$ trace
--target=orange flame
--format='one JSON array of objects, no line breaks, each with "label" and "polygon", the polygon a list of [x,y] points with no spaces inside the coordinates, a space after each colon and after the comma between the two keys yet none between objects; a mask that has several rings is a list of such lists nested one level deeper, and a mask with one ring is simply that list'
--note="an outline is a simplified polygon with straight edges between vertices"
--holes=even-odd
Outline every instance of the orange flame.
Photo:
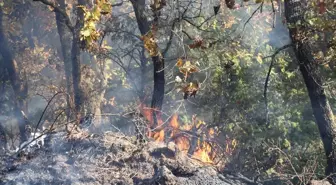
[{"label": "orange flame", "polygon": [[210,158],[210,156],[207,151],[202,149],[198,149],[193,155],[193,157],[202,161],[202,162],[211,163],[214,161]]},{"label": "orange flame", "polygon": [[163,142],[164,140],[164,130],[160,130],[159,132],[155,132],[153,135],[153,137],[156,141]]},{"label": "orange flame", "polygon": [[[164,141],[165,136],[164,129],[163,131],[160,127],[161,130],[154,132],[150,131],[153,129],[150,129],[154,126],[153,115],[153,109],[151,108],[145,107],[142,105],[141,104],[141,108],[143,116],[146,118],[149,123],[147,126],[148,132],[147,131],[147,136],[153,138],[157,141],[161,141],[160,142]],[[157,127],[162,125],[163,123],[162,119],[161,118],[161,114],[157,114],[157,120],[158,124]]]},{"label": "orange flame", "polygon": [[176,144],[178,149],[183,152],[186,153],[188,152],[190,146],[189,141],[186,137],[180,137],[175,140],[175,144]]},{"label": "orange flame", "polygon": [[[180,126],[178,119],[178,115],[174,114],[167,125],[170,129],[165,128],[165,129],[162,128],[158,131],[151,133],[150,128],[153,124],[153,109],[147,108],[141,105],[142,112],[144,116],[147,120],[149,122],[148,127],[148,136],[160,142],[164,141],[166,137],[173,138],[174,142],[177,147],[177,149],[183,153],[187,154],[192,147],[197,148],[192,152],[192,157],[206,163],[213,163],[213,161],[216,156],[216,154],[213,149],[211,145],[200,138],[197,138],[196,146],[191,146],[192,144],[190,135],[194,131],[191,129],[196,127],[196,121],[193,121],[194,124],[187,124]],[[206,135],[213,137],[215,134],[215,129],[209,129]],[[163,122],[161,116],[157,116],[158,120],[158,126],[162,126],[164,122]],[[164,131],[171,130],[170,134]],[[188,133],[190,134],[183,134]]]}]

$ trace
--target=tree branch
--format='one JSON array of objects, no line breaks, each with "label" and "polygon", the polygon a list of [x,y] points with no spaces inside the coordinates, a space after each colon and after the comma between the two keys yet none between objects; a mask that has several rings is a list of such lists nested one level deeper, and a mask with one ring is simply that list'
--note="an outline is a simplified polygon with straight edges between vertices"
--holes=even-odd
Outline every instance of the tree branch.
[{"label": "tree branch", "polygon": [[41,115],[39,120],[35,127],[34,134],[33,138],[35,138],[35,135],[39,126],[46,111],[53,99],[60,94],[63,94],[63,92],[57,92],[57,93],[52,96],[52,97],[48,102],[42,113],[42,115]]},{"label": "tree branch", "polygon": [[276,55],[281,51],[287,48],[292,46],[292,44],[287,45],[283,46],[282,47],[275,51],[272,55],[264,57],[263,59],[271,58],[271,64],[270,64],[268,72],[266,78],[264,86],[264,96],[265,100],[266,116],[266,122],[267,126],[269,124],[268,113],[268,105],[267,94],[268,84],[270,76],[270,74],[272,70],[275,60]]},{"label": "tree branch", "polygon": [[247,20],[244,24],[242,33],[244,33],[244,32],[246,28],[246,26],[254,16],[256,14],[258,10],[261,10],[262,12],[262,8],[264,4],[264,2],[263,2],[259,5],[261,6],[256,7],[258,8],[256,9],[255,10],[252,14]]},{"label": "tree branch", "polygon": [[125,1],[121,1],[121,2],[114,4],[112,4],[112,7],[122,6],[124,2]]},{"label": "tree branch", "polygon": [[60,7],[53,2],[48,0],[32,0],[35,1],[39,1],[46,5],[47,5],[53,8],[55,12],[56,11],[59,12],[63,17],[64,15],[65,22],[67,26],[70,30],[72,33],[74,30],[74,26],[73,26],[69,17],[67,13]]},{"label": "tree branch", "polygon": [[176,22],[174,21],[172,25],[170,36],[169,35],[169,40],[165,48],[162,53],[163,56],[165,56],[169,49],[172,43],[174,34],[174,30]]}]

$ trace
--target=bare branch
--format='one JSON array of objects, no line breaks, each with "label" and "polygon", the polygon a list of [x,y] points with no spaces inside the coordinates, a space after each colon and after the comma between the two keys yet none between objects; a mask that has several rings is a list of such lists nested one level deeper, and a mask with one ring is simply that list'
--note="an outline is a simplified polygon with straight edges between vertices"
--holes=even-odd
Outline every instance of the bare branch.
[{"label": "bare branch", "polygon": [[293,46],[291,44],[283,46],[277,50],[271,55],[263,58],[263,59],[270,58],[271,58],[271,64],[270,64],[268,72],[266,78],[264,86],[264,96],[265,100],[266,114],[266,122],[267,126],[269,124],[268,113],[268,105],[267,94],[268,84],[270,76],[270,74],[274,64],[276,55],[281,51],[287,48]]},{"label": "bare branch", "polygon": [[70,30],[72,33],[74,30],[74,26],[72,24],[70,19],[68,15],[60,6],[56,5],[57,4],[53,2],[48,0],[32,0],[35,1],[39,1],[46,5],[47,5],[53,8],[54,10],[54,11],[58,12],[64,17],[65,21],[65,22],[67,26]]},{"label": "bare branch", "polygon": [[39,120],[37,124],[36,125],[34,132],[34,134],[33,138],[35,138],[35,133],[36,133],[39,126],[46,111],[53,99],[60,94],[63,94],[63,92],[57,92],[57,93],[52,96],[52,97],[48,102],[45,108],[42,113],[42,115],[41,115]]},{"label": "bare branch", "polygon": [[169,40],[165,48],[162,53],[163,56],[165,56],[169,49],[172,43],[174,34],[174,30],[176,22],[175,20],[172,25],[171,32],[169,38]]},{"label": "bare branch", "polygon": [[259,7],[258,5],[258,7],[247,20],[244,24],[242,33],[244,33],[246,26],[257,12],[259,10],[263,11],[262,10],[262,8],[264,3],[263,1],[260,5]]},{"label": "bare branch", "polygon": [[112,4],[112,7],[122,6],[124,2],[125,1],[121,1],[121,2],[114,4]]},{"label": "bare branch", "polygon": [[276,14],[275,5],[274,7],[274,2],[272,1],[271,0],[272,6],[273,15],[272,28],[275,28]]}]

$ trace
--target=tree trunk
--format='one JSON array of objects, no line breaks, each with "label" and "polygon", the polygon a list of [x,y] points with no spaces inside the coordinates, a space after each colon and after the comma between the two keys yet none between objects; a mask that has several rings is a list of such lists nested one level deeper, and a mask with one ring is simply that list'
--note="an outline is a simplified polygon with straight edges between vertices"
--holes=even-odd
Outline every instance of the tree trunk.
[{"label": "tree trunk", "polygon": [[14,11],[22,12],[20,18],[23,19],[22,26],[23,24],[23,36],[27,38],[28,44],[31,49],[34,49],[35,47],[34,38],[33,40],[34,30],[34,24],[30,21],[35,18],[34,17],[30,11],[29,13],[27,12],[33,8],[30,3],[31,2],[23,2],[19,0],[20,1],[13,1],[18,4],[20,4],[14,7],[16,7]]},{"label": "tree trunk", "polygon": [[4,123],[0,122],[0,153],[1,155],[3,151],[4,153],[7,149],[7,139],[5,129],[2,124]]},{"label": "tree trunk", "polygon": [[[81,7],[77,7],[77,18],[75,27],[73,31],[73,38],[71,54],[72,68],[73,88],[74,92],[75,112],[76,117],[77,121],[77,125],[79,123],[81,115],[81,110],[83,102],[82,101],[82,96],[83,92],[81,88],[81,71],[80,54],[81,50],[80,31],[84,24],[84,12]],[[86,3],[85,0],[78,0],[78,6],[85,6]]]},{"label": "tree trunk", "polygon": [[[65,22],[65,19],[59,12],[55,11],[57,28],[59,34],[63,58],[65,71],[66,85],[67,93],[68,93],[66,97],[67,105],[66,113],[68,121],[70,120],[71,101],[70,101],[72,93],[71,89],[71,72],[72,68],[71,53],[71,40],[72,40],[71,36],[71,32],[68,28]],[[59,0],[58,2],[59,4],[61,9],[65,11],[65,1],[63,0]]]},{"label": "tree trunk", "polygon": [[[299,21],[303,22],[303,13],[304,5],[302,1],[290,0],[285,0],[285,12],[287,21],[289,24],[293,24],[289,29],[290,34],[298,62],[299,62],[299,67],[303,77],[305,84],[307,88],[313,111],[323,144],[325,152],[327,158],[327,162],[326,175],[336,173],[336,146],[335,133],[333,114],[327,98],[324,91],[322,79],[318,71],[318,65],[313,59],[310,48],[308,43],[303,40],[304,34],[305,29],[303,25],[295,24]],[[333,174],[332,178],[335,182],[336,177]]]},{"label": "tree trunk", "polygon": [[139,94],[140,102],[143,103],[144,103],[146,98],[145,90],[146,74],[145,76],[146,72],[147,66],[146,67],[147,61],[145,54],[145,49],[146,48],[142,47],[140,53],[140,61],[141,75],[141,79],[139,91],[140,91],[140,96]]},{"label": "tree trunk", "polygon": [[90,84],[94,84],[93,85],[94,92],[88,92],[89,98],[88,100],[87,98],[88,107],[86,108],[87,112],[92,113],[94,114],[95,120],[94,122],[95,128],[98,128],[102,121],[101,110],[101,106],[102,102],[104,99],[106,90],[107,82],[107,78],[105,78],[104,73],[105,75],[105,70],[104,66],[100,66],[97,64],[102,63],[104,62],[102,61],[97,61],[100,59],[96,59],[92,56],[89,56],[90,60],[91,58],[90,65],[93,70],[95,74],[94,80],[93,78],[84,80]]},{"label": "tree trunk", "polygon": [[0,27],[0,53],[2,56],[4,64],[4,67],[6,71],[7,78],[10,82],[12,86],[14,93],[14,103],[15,101],[14,110],[14,115],[18,120],[18,125],[20,133],[20,141],[21,143],[27,140],[27,137],[25,131],[25,127],[26,121],[21,111],[26,111],[27,106],[26,105],[26,99],[28,92],[27,82],[22,82],[24,81],[20,79],[19,73],[16,62],[13,58],[11,51],[9,50],[7,41],[5,37],[2,18],[3,14],[1,7],[0,10],[0,22],[1,20]]},{"label": "tree trunk", "polygon": [[154,86],[152,98],[151,107],[154,111],[153,112],[153,119],[154,123],[153,124],[152,129],[156,127],[157,127],[158,123],[157,120],[159,119],[160,121],[161,117],[161,112],[163,103],[165,87],[164,65],[164,61],[161,57],[157,56],[156,57],[152,57],[152,60],[154,64],[154,72],[153,70],[154,76]]},{"label": "tree trunk", "polygon": [[[159,56],[154,56],[153,55],[152,60],[154,67],[153,75],[154,77],[154,86],[152,98],[151,107],[153,110],[153,123],[152,128],[156,128],[158,124],[156,120],[161,119],[161,111],[164,97],[165,85],[164,66],[164,62],[163,57]],[[138,26],[139,29],[142,35],[145,35],[149,30],[150,32],[150,24],[145,14],[144,15],[145,9],[145,0],[132,0],[133,7],[135,14]],[[154,19],[153,24],[157,25],[158,23],[158,16],[157,12],[154,12],[155,16]]]}]

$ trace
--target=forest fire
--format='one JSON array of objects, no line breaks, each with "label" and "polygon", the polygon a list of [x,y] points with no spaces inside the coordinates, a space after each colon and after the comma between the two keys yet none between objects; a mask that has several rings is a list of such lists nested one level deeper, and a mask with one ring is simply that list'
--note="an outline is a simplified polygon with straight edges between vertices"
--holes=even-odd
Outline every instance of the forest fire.
[{"label": "forest fire", "polygon": [[214,129],[206,129],[203,121],[196,121],[196,116],[193,116],[192,123],[188,124],[180,125],[177,114],[175,114],[166,122],[163,121],[160,114],[157,117],[157,122],[156,131],[152,128],[153,124],[153,109],[141,106],[141,111],[142,113],[149,123],[148,126],[147,136],[159,142],[167,141],[171,141],[175,143],[176,148],[181,152],[193,158],[203,162],[212,164],[216,155],[216,153],[210,143],[206,142],[215,135]]}]

